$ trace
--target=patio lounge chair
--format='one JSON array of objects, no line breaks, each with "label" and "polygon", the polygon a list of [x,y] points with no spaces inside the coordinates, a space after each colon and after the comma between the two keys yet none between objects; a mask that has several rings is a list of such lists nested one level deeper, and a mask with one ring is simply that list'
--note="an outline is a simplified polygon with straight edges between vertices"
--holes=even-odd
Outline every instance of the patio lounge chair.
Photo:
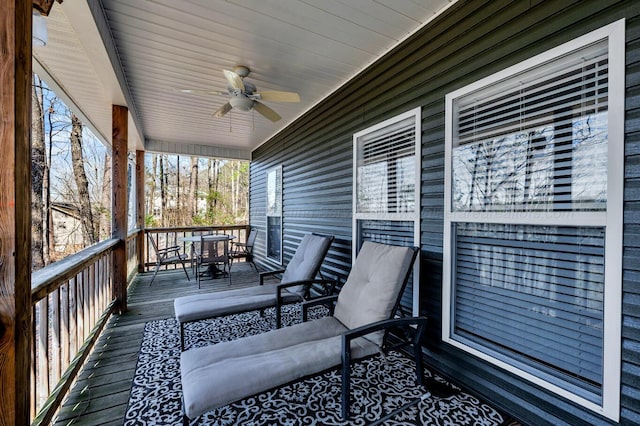
[{"label": "patio lounge chair", "polygon": [[[311,285],[315,283],[325,287],[324,295],[332,293],[336,282],[315,278],[329,249],[334,237],[316,234],[307,234],[303,238],[294,255],[284,270],[269,271],[260,273],[260,285],[256,286],[206,294],[199,294],[177,298],[174,302],[174,311],[180,327],[180,340],[181,350],[184,350],[184,326],[188,323],[230,314],[272,307],[276,307],[276,329],[281,326],[281,313],[280,306],[286,304],[300,302],[309,298]],[[264,278],[278,273],[282,273],[280,284],[264,284]]]},{"label": "patio lounge chair", "polygon": [[[394,318],[419,248],[392,246],[365,241],[340,294],[303,303],[303,323],[240,339],[188,350],[181,354],[181,380],[183,392],[184,424],[208,411],[295,380],[342,365],[342,418],[347,419],[349,412],[350,360],[371,356],[389,348],[384,344],[388,327],[406,326],[410,338],[404,343],[413,345],[418,384],[422,384],[422,368],[420,339],[426,322],[424,317]],[[305,321],[308,306],[335,300],[334,315],[311,321]],[[417,325],[415,330],[408,325]]]}]

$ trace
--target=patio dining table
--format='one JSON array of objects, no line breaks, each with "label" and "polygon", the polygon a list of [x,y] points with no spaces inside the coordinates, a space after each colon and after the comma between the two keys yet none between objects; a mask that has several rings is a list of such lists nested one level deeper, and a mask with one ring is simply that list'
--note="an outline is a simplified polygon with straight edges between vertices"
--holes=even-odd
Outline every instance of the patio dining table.
[{"label": "patio dining table", "polygon": [[[228,253],[229,249],[228,245],[230,240],[235,239],[235,235],[219,234],[210,234],[206,235],[201,235],[187,236],[179,238],[179,241],[191,243],[191,260],[192,268],[195,261],[194,254],[196,253],[196,249],[195,245],[203,241],[222,241],[224,244],[224,253]],[[218,274],[223,272],[218,269],[216,265],[210,265],[210,272],[213,277]],[[229,263],[229,259],[226,259],[225,263]]]}]

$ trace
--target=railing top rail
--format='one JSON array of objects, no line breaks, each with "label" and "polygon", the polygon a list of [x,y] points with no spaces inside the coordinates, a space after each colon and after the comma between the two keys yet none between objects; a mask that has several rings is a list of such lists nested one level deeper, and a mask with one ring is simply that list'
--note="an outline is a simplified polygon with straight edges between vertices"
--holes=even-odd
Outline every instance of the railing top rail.
[{"label": "railing top rail", "polygon": [[127,237],[128,238],[130,238],[143,231],[143,229],[139,228],[136,228],[128,230]]},{"label": "railing top rail", "polygon": [[208,230],[245,229],[250,225],[246,224],[244,225],[223,225],[201,226],[193,226],[171,227],[167,227],[145,228],[144,231],[147,232],[185,232],[203,230]]},{"label": "railing top rail", "polygon": [[55,290],[65,281],[73,277],[96,259],[114,247],[120,241],[117,239],[109,239],[89,247],[67,257],[57,262],[51,264],[37,271],[32,274],[32,296],[31,298],[32,304],[42,299]]}]

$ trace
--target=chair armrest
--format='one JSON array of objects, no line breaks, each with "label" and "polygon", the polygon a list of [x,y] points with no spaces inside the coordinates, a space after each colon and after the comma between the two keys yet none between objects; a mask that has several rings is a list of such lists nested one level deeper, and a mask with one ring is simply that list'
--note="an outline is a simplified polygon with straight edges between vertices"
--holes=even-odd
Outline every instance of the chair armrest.
[{"label": "chair armrest", "polygon": [[[288,288],[302,285],[305,286],[309,286],[315,283],[323,285],[325,294],[327,294],[327,285],[332,292],[336,285],[336,281],[321,279],[313,279],[311,280],[303,280],[278,284],[276,290],[276,304],[275,308],[276,316],[276,328],[280,328],[282,312],[281,311],[283,303],[283,292]],[[304,295],[301,297],[303,301],[308,299],[309,293],[308,288],[307,288]],[[306,314],[303,307],[303,318],[306,318]]]},{"label": "chair armrest", "polygon": [[308,313],[308,308],[315,306],[324,305],[328,307],[332,316],[333,312],[334,306],[338,298],[337,294],[334,295],[326,296],[317,298],[307,301],[306,301],[301,304],[302,308],[302,321],[305,322],[307,321]]},{"label": "chair armrest", "polygon": [[303,285],[321,284],[324,290],[323,292],[323,296],[327,296],[332,295],[334,291],[338,281],[326,279],[311,279],[309,280],[303,280],[290,282],[286,283],[282,283],[277,285],[277,295],[280,300],[282,294],[282,290],[288,288]]},{"label": "chair armrest", "polygon": [[283,269],[279,270],[277,270],[261,272],[259,273],[260,281],[260,285],[263,285],[264,279],[264,277],[274,275],[281,273],[283,273],[286,271]]},{"label": "chair armrest", "polygon": [[380,330],[385,330],[389,328],[398,326],[400,327],[412,325],[416,325],[419,327],[425,327],[428,319],[427,317],[410,317],[408,318],[397,318],[380,321],[359,327],[348,331],[343,334],[343,344],[356,338],[364,336]]},{"label": "chair armrest", "polygon": [[167,247],[159,249],[158,250],[159,253],[164,253],[174,251],[179,251],[181,247],[182,246],[177,245],[175,246]]}]

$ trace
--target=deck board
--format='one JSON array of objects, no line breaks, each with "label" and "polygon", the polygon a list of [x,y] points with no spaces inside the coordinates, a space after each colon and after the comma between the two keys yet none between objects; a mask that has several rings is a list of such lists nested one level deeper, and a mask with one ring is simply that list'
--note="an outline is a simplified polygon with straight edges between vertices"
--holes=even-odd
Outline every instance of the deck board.
[{"label": "deck board", "polygon": [[232,286],[226,279],[203,279],[199,290],[190,270],[191,282],[187,280],[182,270],[176,270],[159,272],[151,286],[148,285],[153,274],[149,273],[138,274],[128,289],[128,312],[123,315],[110,318],[103,332],[97,341],[91,354],[66,398],[53,425],[72,425],[123,424],[144,330],[145,323],[149,321],[174,317],[173,300],[177,297],[250,286],[258,284],[258,274],[245,262],[234,263],[232,271]]}]

